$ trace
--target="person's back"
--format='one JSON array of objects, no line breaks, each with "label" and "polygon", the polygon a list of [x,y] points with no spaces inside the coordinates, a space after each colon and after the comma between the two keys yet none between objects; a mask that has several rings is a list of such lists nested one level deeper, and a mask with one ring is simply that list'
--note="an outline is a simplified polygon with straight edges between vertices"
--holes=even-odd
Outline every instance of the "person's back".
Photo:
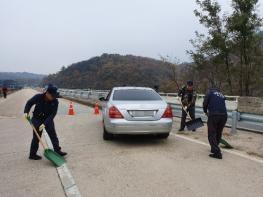
[{"label": "person's back", "polygon": [[219,145],[222,135],[223,129],[225,126],[227,119],[227,113],[225,101],[225,96],[221,93],[219,89],[215,88],[213,88],[209,90],[204,99],[203,106],[204,114],[205,112],[208,116],[207,127],[208,125],[208,138],[211,148],[211,153],[209,156],[213,158],[222,159],[222,154]]},{"label": "person's back", "polygon": [[206,113],[208,109],[208,115],[226,115],[227,113],[227,111],[225,101],[225,96],[221,93],[219,89],[215,88],[211,88],[204,99],[204,110]]}]

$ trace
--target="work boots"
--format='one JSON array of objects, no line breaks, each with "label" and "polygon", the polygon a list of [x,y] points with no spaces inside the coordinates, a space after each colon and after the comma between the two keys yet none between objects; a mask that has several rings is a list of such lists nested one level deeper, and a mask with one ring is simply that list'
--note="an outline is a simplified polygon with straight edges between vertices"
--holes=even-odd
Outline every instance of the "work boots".
[{"label": "work boots", "polygon": [[66,156],[67,154],[67,153],[60,150],[58,150],[54,152],[58,153],[60,156]]},{"label": "work boots", "polygon": [[31,160],[41,160],[42,158],[42,157],[36,154],[34,155],[30,155],[29,158]]},{"label": "work boots", "polygon": [[209,155],[210,157],[218,159],[222,159],[222,154],[220,154],[222,153],[218,154],[213,153]]}]

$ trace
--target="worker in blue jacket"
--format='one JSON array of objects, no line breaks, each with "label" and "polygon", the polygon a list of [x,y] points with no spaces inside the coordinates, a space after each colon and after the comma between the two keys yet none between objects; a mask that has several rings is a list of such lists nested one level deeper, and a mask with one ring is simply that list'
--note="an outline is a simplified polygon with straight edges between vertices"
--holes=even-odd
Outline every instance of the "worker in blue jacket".
[{"label": "worker in blue jacket", "polygon": [[[59,141],[57,136],[54,123],[54,119],[57,113],[58,107],[58,101],[57,96],[58,98],[59,94],[56,87],[50,84],[44,93],[38,94],[34,96],[30,99],[27,102],[24,109],[24,114],[27,119],[29,115],[30,110],[34,104],[35,106],[33,113],[32,122],[38,133],[41,137],[43,129],[45,129],[49,136],[53,145],[54,151],[58,153],[59,155],[64,156],[68,153],[66,153],[61,151],[61,149],[59,145]],[[39,146],[39,141],[37,137],[33,131],[33,138],[31,143],[29,159],[36,160],[40,160],[41,156],[37,155],[37,153]]]},{"label": "worker in blue jacket", "polygon": [[227,111],[225,101],[225,97],[222,93],[218,88],[211,88],[206,95],[204,99],[203,106],[203,110],[206,115],[207,113],[208,119],[207,125],[208,127],[208,140],[210,144],[211,148],[211,153],[209,156],[213,158],[222,159],[222,154],[219,145],[222,136],[223,128],[224,128],[227,121]]}]

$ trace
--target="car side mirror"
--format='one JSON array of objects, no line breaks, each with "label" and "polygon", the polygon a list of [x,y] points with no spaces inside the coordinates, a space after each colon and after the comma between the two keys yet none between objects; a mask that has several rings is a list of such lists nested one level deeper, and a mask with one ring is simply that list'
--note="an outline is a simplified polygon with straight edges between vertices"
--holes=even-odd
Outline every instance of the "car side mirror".
[{"label": "car side mirror", "polygon": [[99,100],[102,101],[106,101],[106,99],[104,97],[100,97]]}]

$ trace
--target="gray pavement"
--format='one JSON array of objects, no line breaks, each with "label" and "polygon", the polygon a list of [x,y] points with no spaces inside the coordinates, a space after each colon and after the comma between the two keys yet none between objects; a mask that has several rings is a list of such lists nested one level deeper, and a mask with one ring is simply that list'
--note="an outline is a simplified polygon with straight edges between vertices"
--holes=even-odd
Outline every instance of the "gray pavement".
[{"label": "gray pavement", "polygon": [[[200,197],[213,196],[238,196],[261,197],[263,192],[263,164],[254,160],[226,152],[224,152],[224,160],[215,160],[208,157],[210,147],[179,137],[173,133],[167,140],[159,140],[153,137],[145,136],[119,136],[114,141],[106,142],[102,140],[102,124],[100,116],[95,116],[92,109],[82,105],[74,104],[76,116],[66,116],[69,102],[65,100],[60,100],[59,113],[55,120],[62,147],[70,153],[67,159],[67,164],[78,186],[82,196],[172,196]],[[0,101],[0,122],[1,126],[0,131],[0,159],[1,175],[0,196],[43,196],[65,196],[56,171],[46,160],[34,162],[27,159],[30,140],[32,134],[28,125],[22,120],[21,115],[25,100],[34,94],[34,90],[23,90],[12,95],[5,101]],[[179,124],[176,119],[175,126]]]},{"label": "gray pavement", "polygon": [[0,168],[1,172],[0,181],[0,197],[13,197],[20,196],[18,197],[39,196],[64,196],[64,194],[55,168],[51,166],[49,162],[45,160],[40,162],[36,161],[31,161],[27,160],[30,141],[32,136],[32,132],[29,125],[26,124],[22,117],[22,109],[25,101],[32,93],[32,91],[20,91],[9,96],[7,100],[0,100]]}]

